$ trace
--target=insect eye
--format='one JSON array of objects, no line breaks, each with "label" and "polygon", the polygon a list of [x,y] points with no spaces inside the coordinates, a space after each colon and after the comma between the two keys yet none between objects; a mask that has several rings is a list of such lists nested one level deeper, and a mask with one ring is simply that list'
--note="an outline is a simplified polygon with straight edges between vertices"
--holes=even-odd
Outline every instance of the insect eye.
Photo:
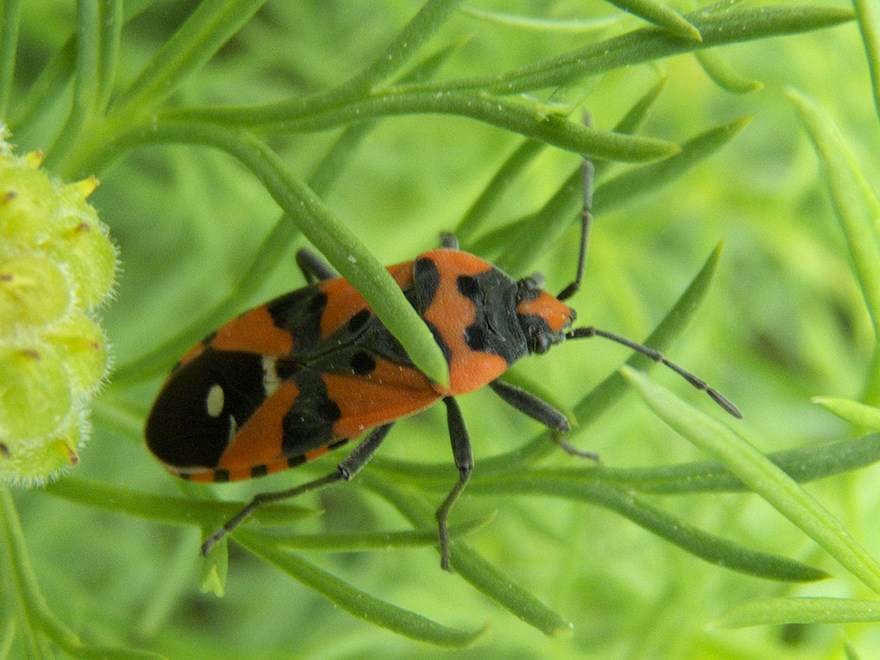
[{"label": "insect eye", "polygon": [[532,352],[538,354],[542,354],[548,351],[551,345],[551,342],[547,334],[543,333],[536,334],[533,338],[533,342]]}]

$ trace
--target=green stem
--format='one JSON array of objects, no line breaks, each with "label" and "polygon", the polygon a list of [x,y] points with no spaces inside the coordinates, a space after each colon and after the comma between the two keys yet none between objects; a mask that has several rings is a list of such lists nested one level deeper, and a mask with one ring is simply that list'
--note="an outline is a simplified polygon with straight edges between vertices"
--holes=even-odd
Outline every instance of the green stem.
[{"label": "green stem", "polygon": [[386,80],[401,69],[418,51],[423,44],[434,34],[457,9],[462,0],[429,0],[388,46],[363,70],[348,81],[328,94],[328,98],[352,98],[366,94],[376,85]]},{"label": "green stem", "polygon": [[445,89],[479,89],[500,94],[514,94],[564,85],[588,76],[595,76],[617,68],[653,61],[680,54],[729,44],[804,32],[833,26],[854,19],[853,12],[845,9],[829,7],[770,5],[735,7],[727,9],[723,2],[708,8],[695,11],[684,16],[702,35],[703,41],[677,38],[665,31],[654,27],[644,28],[585,47],[542,62],[512,70],[498,76],[478,77],[448,82]]},{"label": "green stem", "polygon": [[377,118],[398,115],[425,114],[456,115],[478,120],[573,152],[612,160],[631,161],[652,160],[672,155],[678,151],[677,146],[665,141],[650,138],[632,137],[585,127],[556,114],[547,114],[545,107],[535,102],[499,98],[472,91],[404,91],[396,88],[365,97],[322,106],[320,100],[296,110],[277,106],[242,108],[190,108],[170,109],[159,114],[159,123],[171,121],[212,122],[228,126],[240,126],[271,133],[312,132]]},{"label": "green stem", "polygon": [[856,12],[871,76],[875,108],[880,120],[880,5],[874,0],[852,0]]},{"label": "green stem", "polygon": [[15,68],[20,19],[20,0],[3,0],[0,4],[0,43],[0,119],[6,121]]},{"label": "green stem", "polygon": [[77,143],[96,105],[99,83],[99,68],[102,30],[100,6],[92,0],[79,0],[78,5],[76,74],[73,99],[67,119],[59,134],[58,138],[46,155],[46,166],[53,169]]},{"label": "green stem", "polygon": [[112,95],[119,58],[122,28],[124,24],[123,0],[101,0],[100,14],[101,24],[99,79],[95,105],[95,110],[102,113],[106,107]]},{"label": "green stem", "polygon": [[184,78],[200,68],[265,4],[266,0],[204,0],[185,22],[154,56],[128,90],[119,96],[110,111],[118,116],[130,116],[133,110],[142,112],[155,106],[176,90]]}]

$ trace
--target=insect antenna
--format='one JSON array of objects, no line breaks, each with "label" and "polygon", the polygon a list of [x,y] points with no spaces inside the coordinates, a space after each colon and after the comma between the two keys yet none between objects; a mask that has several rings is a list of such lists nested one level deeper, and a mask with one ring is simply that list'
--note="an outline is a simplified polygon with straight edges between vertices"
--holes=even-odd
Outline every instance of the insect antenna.
[{"label": "insect antenna", "polygon": [[659,351],[614,333],[591,327],[580,327],[571,330],[565,334],[566,339],[601,337],[623,345],[644,355],[656,362],[663,364],[681,376],[697,389],[705,392],[723,409],[736,418],[742,418],[742,414],[737,407],[719,392],[694,374],[668,359]]}]

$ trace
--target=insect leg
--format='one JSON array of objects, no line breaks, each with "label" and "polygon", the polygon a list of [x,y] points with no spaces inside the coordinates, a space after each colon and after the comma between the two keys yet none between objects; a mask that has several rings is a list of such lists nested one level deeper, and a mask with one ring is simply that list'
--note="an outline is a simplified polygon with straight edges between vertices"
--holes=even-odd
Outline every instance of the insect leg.
[{"label": "insect leg", "polygon": [[445,397],[443,400],[447,407],[447,419],[455,465],[459,472],[459,479],[436,512],[437,519],[441,554],[441,567],[445,570],[450,571],[449,556],[449,537],[447,523],[449,512],[470,479],[473,468],[473,461],[469,436],[458,403],[451,397]]},{"label": "insect leg", "polygon": [[296,252],[296,261],[307,282],[311,284],[317,281],[321,281],[331,279],[338,277],[338,273],[320,257],[310,250],[303,248]]},{"label": "insect leg", "polygon": [[[570,425],[565,415],[549,403],[529,392],[520,388],[500,380],[496,380],[489,383],[490,388],[507,403],[528,416],[561,434],[568,433],[570,429]],[[556,436],[555,441],[562,449],[571,455],[598,461],[599,457],[596,453],[580,450],[562,438]]]},{"label": "insect leg", "polygon": [[340,481],[350,481],[371,459],[393,425],[390,423],[376,428],[342,461],[332,473],[293,488],[284,490],[257,494],[250,502],[205,541],[201,547],[202,554],[206,556],[216,542],[232,531],[258,508],[266,504],[294,497],[307,492],[317,490]]}]

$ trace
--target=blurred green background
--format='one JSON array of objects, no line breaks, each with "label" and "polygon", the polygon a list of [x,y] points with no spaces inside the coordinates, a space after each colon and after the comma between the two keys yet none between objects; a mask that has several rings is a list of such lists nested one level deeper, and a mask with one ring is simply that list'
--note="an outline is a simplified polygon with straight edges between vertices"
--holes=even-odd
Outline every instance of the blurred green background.
[{"label": "blurred green background", "polygon": [[[708,296],[691,324],[665,353],[709,381],[738,405],[766,453],[852,437],[851,427],[809,400],[817,394],[861,398],[874,352],[873,332],[817,159],[786,90],[791,87],[817,99],[839,125],[868,181],[877,182],[880,135],[865,55],[855,22],[839,27],[725,47],[715,52],[742,75],[764,84],[761,90],[735,95],[714,84],[692,54],[588,77],[560,99],[590,111],[594,127],[608,130],[663,76],[667,81],[639,134],[681,143],[713,126],[750,114],[753,121],[717,153],[665,188],[595,218],[584,289],[572,301],[581,321],[640,340],[654,328],[721,240],[724,251]],[[764,580],[710,565],[604,509],[558,499],[464,495],[452,516],[459,523],[497,512],[494,521],[467,540],[488,562],[573,624],[572,635],[553,639],[524,624],[464,581],[441,571],[433,547],[352,553],[308,552],[305,558],[378,597],[452,627],[470,630],[489,624],[489,633],[458,657],[842,658],[845,639],[866,659],[880,652],[880,636],[868,624],[706,629],[729,608],[746,600],[783,595],[865,597],[869,594],[790,523],[753,494],[655,496],[652,503],[702,528],[759,550],[794,558],[831,572],[831,580],[802,586]],[[232,543],[226,596],[200,593],[197,530],[163,525],[74,504],[35,490],[14,492],[32,563],[49,607],[86,641],[149,649],[174,657],[435,657],[448,653],[355,618]],[[117,365],[139,358],[227,297],[279,216],[279,208],[255,177],[223,153],[190,145],[144,147],[125,153],[97,173],[103,183],[91,198],[120,248],[123,264],[116,300],[104,313]],[[467,118],[427,114],[384,117],[351,155],[325,202],[383,263],[402,262],[435,245],[440,231],[453,229],[522,136]],[[259,104],[330,88],[346,80],[380,52],[422,4],[407,0],[269,3],[174,93],[171,105]],[[425,45],[426,54],[460,41],[436,80],[498,73],[642,27],[642,20],[599,2],[480,0],[479,8],[544,19],[618,18],[598,35],[543,26],[516,27],[458,12]],[[161,494],[179,494],[179,486],[146,451],[138,429],[162,378],[130,386],[107,386],[76,476]],[[629,394],[570,441],[615,468],[680,463],[704,458]],[[569,406],[617,368],[627,352],[598,340],[573,343],[515,365],[514,373]],[[354,482],[303,501],[324,511],[291,527],[298,532],[407,529],[392,507]],[[73,2],[23,2],[15,91],[23,94],[77,24]],[[879,547],[880,491],[872,468],[807,486],[870,551]],[[484,390],[460,398],[473,441],[476,463],[525,443],[540,429]],[[193,10],[193,2],[159,2],[127,23],[122,33],[118,78],[123,89]],[[549,147],[509,187],[488,221],[495,226],[539,208],[579,161],[575,154]],[[455,480],[443,410],[433,409],[397,424],[381,456],[449,464],[449,486]],[[292,171],[305,179],[340,134],[338,129],[270,138]],[[244,484],[186,489],[194,497],[213,491],[230,500],[291,485],[331,469],[339,454],[299,470]],[[537,265],[554,291],[569,283],[576,265],[578,229],[575,219]],[[234,301],[239,311],[303,283],[292,259],[300,237],[253,297]],[[21,151],[47,147],[64,113],[60,103],[12,137]],[[654,369],[650,376],[717,417],[724,415],[667,370]],[[576,459],[556,450],[542,464],[569,467]],[[443,491],[412,491],[435,507]],[[1,650],[20,658],[20,640]]]}]

